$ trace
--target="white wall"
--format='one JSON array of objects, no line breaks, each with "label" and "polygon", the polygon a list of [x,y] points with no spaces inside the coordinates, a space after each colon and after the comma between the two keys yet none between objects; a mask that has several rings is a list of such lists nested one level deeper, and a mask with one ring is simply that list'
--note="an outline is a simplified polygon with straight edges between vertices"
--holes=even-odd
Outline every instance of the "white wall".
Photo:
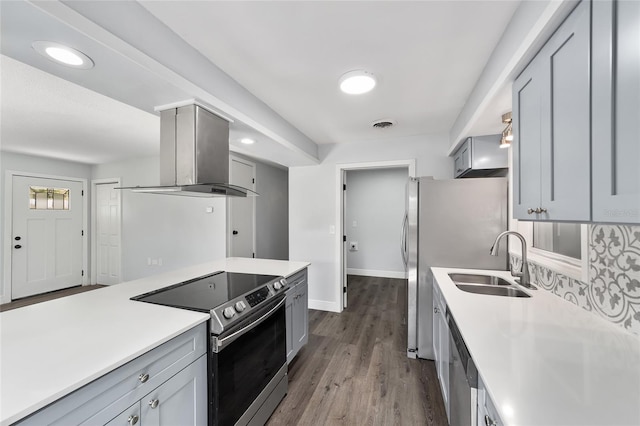
[{"label": "white wall", "polygon": [[340,224],[336,222],[337,196],[336,165],[342,163],[350,163],[416,159],[417,167],[417,175],[431,175],[441,179],[454,177],[452,161],[446,154],[449,143],[447,134],[417,136],[387,140],[357,142],[333,145],[324,145],[320,147],[322,163],[316,166],[292,167],[289,171],[289,251],[291,260],[312,262],[309,271],[309,303],[311,308],[335,311],[341,311],[339,285],[336,281],[338,265],[339,229]]},{"label": "white wall", "polygon": [[405,192],[408,175],[408,168],[388,168],[390,169],[349,170],[346,174],[347,189],[346,194],[345,231],[349,248],[352,241],[358,241],[358,251],[349,250],[347,254],[347,270],[348,274],[395,278],[405,278],[405,272],[399,249],[400,243],[399,233],[405,210]]},{"label": "white wall", "polygon": [[[186,266],[226,257],[226,198],[206,198],[137,193],[123,189],[122,198],[122,280],[126,281]],[[146,157],[115,163],[94,166],[92,179],[120,178],[123,186],[159,185],[159,157]],[[162,265],[148,265],[148,257],[162,260]],[[206,207],[214,207],[213,213],[206,213]]]},{"label": "white wall", "polygon": [[[86,179],[88,182],[91,178],[91,166],[89,165],[66,161],[34,156],[5,152],[1,152],[0,157],[0,197],[2,204],[0,211],[0,228],[2,228],[3,238],[0,247],[0,259],[4,262],[5,251],[7,243],[4,237],[11,238],[11,235],[4,235],[5,220],[7,212],[5,211],[7,206],[5,203],[6,175],[6,171],[16,171],[28,173]],[[4,263],[3,270],[0,277],[3,281],[0,287],[0,299],[3,303],[9,301],[10,291],[10,280],[5,276]],[[87,199],[87,206],[90,206],[90,194],[86,193]],[[86,258],[90,259],[90,255]],[[11,260],[8,256],[7,260]]]}]

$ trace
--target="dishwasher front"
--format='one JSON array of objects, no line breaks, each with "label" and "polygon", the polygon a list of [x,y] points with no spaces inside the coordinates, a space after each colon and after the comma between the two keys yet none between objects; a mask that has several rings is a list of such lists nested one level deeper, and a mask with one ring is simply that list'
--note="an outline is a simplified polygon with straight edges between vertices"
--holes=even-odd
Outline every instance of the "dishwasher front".
[{"label": "dishwasher front", "polygon": [[477,399],[478,377],[477,369],[463,340],[460,332],[448,308],[446,315],[449,328],[449,343],[450,353],[449,376],[450,386],[449,390],[450,410],[450,425],[455,426],[475,426],[477,423]]}]

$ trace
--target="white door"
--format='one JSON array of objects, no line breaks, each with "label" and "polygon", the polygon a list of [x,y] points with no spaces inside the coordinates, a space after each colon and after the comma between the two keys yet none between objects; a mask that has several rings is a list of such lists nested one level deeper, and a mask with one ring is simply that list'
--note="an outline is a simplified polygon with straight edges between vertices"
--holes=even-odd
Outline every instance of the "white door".
[{"label": "white door", "polygon": [[109,285],[121,282],[121,256],[120,191],[115,189],[119,185],[116,183],[104,183],[95,185],[96,209],[96,283]]},{"label": "white door", "polygon": [[[230,257],[255,257],[255,197],[249,196],[245,198],[233,197],[228,198],[229,205],[228,236]],[[241,159],[232,158],[230,161],[230,183],[236,185],[256,191],[255,190],[255,164]]]},{"label": "white door", "polygon": [[13,299],[56,290],[83,284],[83,205],[82,182],[20,176],[13,176],[12,187],[12,214],[11,295]]}]

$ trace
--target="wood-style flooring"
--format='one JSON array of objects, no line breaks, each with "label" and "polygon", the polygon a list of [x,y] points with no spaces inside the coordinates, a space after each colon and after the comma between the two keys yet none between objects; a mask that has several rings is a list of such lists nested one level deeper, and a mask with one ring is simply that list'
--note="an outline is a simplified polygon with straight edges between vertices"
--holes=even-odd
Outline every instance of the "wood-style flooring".
[{"label": "wood-style flooring", "polygon": [[283,425],[425,425],[444,426],[448,424],[433,362],[407,358],[406,353],[406,280],[352,276],[348,277],[348,308],[340,314],[310,310],[309,323],[309,341],[289,366],[289,385],[288,394],[268,421],[268,426]]},{"label": "wood-style flooring", "polygon": [[27,297],[13,301],[12,302],[0,305],[0,312],[2,312],[51,300],[96,289],[104,287],[103,285],[88,285],[86,286],[78,286],[28,297]]}]

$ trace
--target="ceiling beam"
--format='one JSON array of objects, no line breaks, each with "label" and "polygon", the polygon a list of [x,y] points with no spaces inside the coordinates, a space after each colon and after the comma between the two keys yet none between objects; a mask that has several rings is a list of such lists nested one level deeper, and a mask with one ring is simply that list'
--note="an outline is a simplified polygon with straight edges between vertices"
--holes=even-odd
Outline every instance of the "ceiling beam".
[{"label": "ceiling beam", "polygon": [[[541,0],[539,1],[522,1],[488,60],[468,99],[454,123],[449,133],[450,143],[448,154],[451,155],[468,136],[476,136],[470,134],[472,128],[485,110],[505,86],[510,85],[560,24],[579,2],[579,0]],[[495,120],[501,120],[498,115]]]}]

